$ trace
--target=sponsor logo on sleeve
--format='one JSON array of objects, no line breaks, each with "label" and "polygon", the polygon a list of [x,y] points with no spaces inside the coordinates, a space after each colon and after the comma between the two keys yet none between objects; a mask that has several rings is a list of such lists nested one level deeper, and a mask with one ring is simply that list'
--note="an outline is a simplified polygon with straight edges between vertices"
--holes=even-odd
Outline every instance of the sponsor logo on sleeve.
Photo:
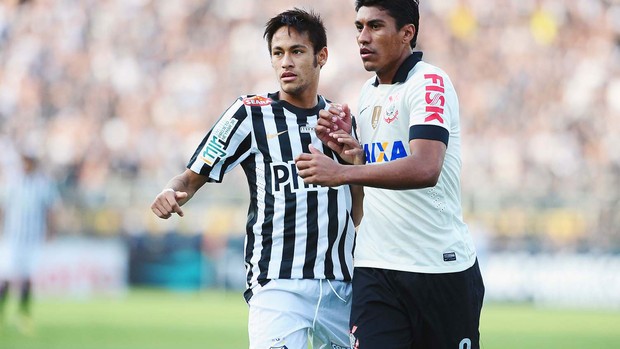
[{"label": "sponsor logo on sleeve", "polygon": [[204,148],[201,154],[202,160],[211,167],[218,160],[226,156],[225,145],[238,121],[237,119],[230,119],[220,123],[215,127]]},{"label": "sponsor logo on sleeve", "polygon": [[443,125],[444,121],[444,117],[445,95],[444,81],[442,76],[435,74],[425,74],[424,78],[431,81],[426,87],[425,92],[426,112],[430,114],[425,118],[425,122],[436,121]]}]

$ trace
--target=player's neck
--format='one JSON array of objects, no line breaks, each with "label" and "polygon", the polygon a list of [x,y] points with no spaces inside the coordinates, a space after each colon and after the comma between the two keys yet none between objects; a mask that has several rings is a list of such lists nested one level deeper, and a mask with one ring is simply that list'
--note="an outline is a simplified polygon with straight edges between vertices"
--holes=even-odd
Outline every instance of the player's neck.
[{"label": "player's neck", "polygon": [[280,90],[279,93],[279,99],[285,101],[294,106],[299,108],[306,109],[310,109],[315,107],[318,102],[317,93],[316,89],[309,89],[299,94],[289,94],[284,91]]}]

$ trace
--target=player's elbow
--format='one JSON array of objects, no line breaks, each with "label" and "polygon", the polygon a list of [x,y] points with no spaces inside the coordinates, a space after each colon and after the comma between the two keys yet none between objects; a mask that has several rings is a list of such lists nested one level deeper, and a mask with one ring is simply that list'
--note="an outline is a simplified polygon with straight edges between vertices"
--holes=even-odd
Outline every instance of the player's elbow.
[{"label": "player's elbow", "polygon": [[437,168],[432,166],[428,166],[428,167],[421,169],[420,173],[418,178],[419,180],[418,184],[420,188],[424,188],[433,187],[437,185],[441,172],[441,168]]}]

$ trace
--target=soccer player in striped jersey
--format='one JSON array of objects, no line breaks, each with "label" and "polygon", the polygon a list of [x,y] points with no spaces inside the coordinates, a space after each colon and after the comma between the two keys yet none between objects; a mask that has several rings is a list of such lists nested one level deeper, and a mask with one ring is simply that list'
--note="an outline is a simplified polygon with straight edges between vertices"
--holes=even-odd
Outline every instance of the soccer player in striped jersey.
[{"label": "soccer player in striped jersey", "polygon": [[4,223],[3,238],[8,248],[8,267],[6,278],[0,281],[0,326],[2,325],[4,308],[7,302],[9,287],[9,281],[16,281],[19,285],[19,316],[17,325],[20,330],[28,334],[33,330],[31,311],[32,290],[33,286],[32,277],[42,243],[51,236],[54,229],[55,216],[57,212],[60,198],[56,187],[52,180],[43,174],[38,167],[38,161],[35,155],[24,152],[20,156],[23,171],[10,174],[3,192]]},{"label": "soccer player in striped jersey", "polygon": [[461,148],[458,99],[452,82],[444,71],[422,60],[422,52],[414,52],[419,25],[418,0],[356,0],[358,43],[364,68],[377,74],[362,86],[357,124],[361,145],[348,135],[352,127],[347,108],[332,108],[331,113],[323,113],[317,133],[333,132],[330,144],[335,151],[344,155],[352,149],[363,150],[362,165],[341,165],[313,150],[311,154],[303,154],[296,160],[299,173],[306,183],[332,186],[348,184],[364,185],[364,216],[359,226],[356,246],[351,319],[351,347],[358,349],[410,349],[415,348],[466,349],[479,348],[479,323],[484,293],[484,287],[477,261],[475,248],[462,215],[460,186]]},{"label": "soccer player in striped jersey", "polygon": [[352,253],[354,241],[353,194],[350,186],[329,187],[305,184],[297,174],[294,159],[312,146],[337,161],[337,155],[321,143],[314,130],[321,111],[330,107],[329,101],[317,93],[320,72],[328,57],[326,31],[319,15],[296,8],[279,14],[267,22],[264,34],[267,42],[273,68],[280,85],[279,92],[241,96],[226,110],[197,147],[184,172],[171,179],[162,192],[157,195],[151,207],[158,217],[166,219],[175,214],[184,215],[182,207],[206,182],[221,182],[225,174],[239,164],[244,170],[250,190],[250,204],[248,212],[245,242],[245,259],[247,286],[244,296],[249,306],[249,336],[251,348],[264,349],[273,348],[306,349],[310,342],[314,348],[348,348],[348,320],[350,309],[352,262]]}]

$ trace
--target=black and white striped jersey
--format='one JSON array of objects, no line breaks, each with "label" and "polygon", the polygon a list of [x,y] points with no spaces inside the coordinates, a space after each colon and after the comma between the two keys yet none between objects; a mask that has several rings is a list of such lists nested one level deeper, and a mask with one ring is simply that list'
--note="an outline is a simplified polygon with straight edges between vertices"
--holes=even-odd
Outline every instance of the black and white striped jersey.
[{"label": "black and white striped jersey", "polygon": [[5,204],[4,211],[4,232],[8,242],[12,248],[17,248],[21,251],[25,251],[29,248],[35,248],[45,241],[46,234],[48,230],[48,215],[53,206],[59,201],[60,197],[58,190],[53,181],[41,173],[23,173],[17,174],[8,179],[2,193]]},{"label": "black and white striped jersey", "polygon": [[247,220],[245,244],[245,260],[247,279],[246,300],[253,294],[252,290],[265,284],[271,279],[314,279],[351,280],[352,270],[352,254],[355,232],[351,216],[352,199],[349,186],[341,186],[333,188],[314,185],[306,185],[298,175],[294,161],[295,157],[304,152],[308,153],[310,144],[336,160],[336,155],[317,138],[314,131],[320,110],[328,107],[328,101],[319,95],[317,105],[311,109],[298,108],[278,98],[278,93],[263,95],[251,95],[239,97],[224,113],[201,142],[187,166],[192,171],[208,177],[210,182],[221,182],[224,175],[237,165],[241,165],[246,175],[250,191],[250,203]]}]

